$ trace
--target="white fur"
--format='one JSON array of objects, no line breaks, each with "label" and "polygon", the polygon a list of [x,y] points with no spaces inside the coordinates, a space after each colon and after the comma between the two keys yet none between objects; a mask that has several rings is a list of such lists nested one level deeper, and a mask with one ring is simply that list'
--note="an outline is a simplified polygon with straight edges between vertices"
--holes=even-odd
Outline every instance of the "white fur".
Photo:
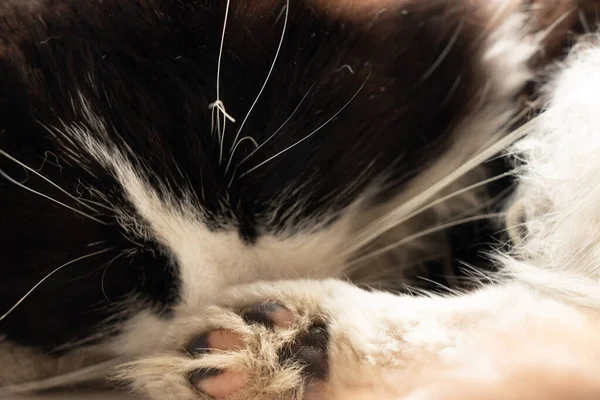
[{"label": "white fur", "polygon": [[556,75],[556,79],[547,92],[548,102],[546,112],[538,119],[536,131],[517,145],[514,151],[523,162],[519,167],[520,185],[512,211],[511,221],[524,220],[524,234],[516,251],[516,258],[506,258],[506,272],[517,279],[527,282],[539,289],[568,300],[594,307],[600,307],[600,291],[597,286],[600,275],[600,132],[600,103],[597,96],[600,91],[600,52],[596,38],[591,38],[575,47],[568,61]]}]

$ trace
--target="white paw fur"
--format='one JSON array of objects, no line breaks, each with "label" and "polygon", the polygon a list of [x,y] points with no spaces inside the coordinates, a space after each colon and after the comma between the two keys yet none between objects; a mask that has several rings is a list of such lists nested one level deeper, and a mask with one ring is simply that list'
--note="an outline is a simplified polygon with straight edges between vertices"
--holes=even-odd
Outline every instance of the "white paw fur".
[{"label": "white paw fur", "polygon": [[514,258],[504,257],[505,272],[512,277],[525,282],[544,292],[570,302],[595,308],[600,308],[600,292],[597,287],[600,276],[600,249],[598,242],[600,230],[600,102],[597,97],[600,92],[600,49],[597,35],[590,35],[574,48],[570,57],[555,73],[556,78],[546,91],[547,104],[546,111],[537,121],[534,131],[513,149],[522,163],[518,168],[520,181],[513,208],[509,209],[509,223],[520,232]]}]

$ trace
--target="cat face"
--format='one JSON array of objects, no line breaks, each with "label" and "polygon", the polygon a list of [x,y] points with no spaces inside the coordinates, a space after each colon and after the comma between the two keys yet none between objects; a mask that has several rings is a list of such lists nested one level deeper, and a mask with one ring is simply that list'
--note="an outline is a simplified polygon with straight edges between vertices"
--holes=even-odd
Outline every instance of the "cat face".
[{"label": "cat face", "polygon": [[2,257],[0,307],[7,310],[41,279],[48,277],[1,322],[0,329],[10,341],[57,351],[100,340],[123,330],[123,321],[142,315],[155,322],[168,319],[174,304],[207,304],[229,285],[258,280],[342,275],[357,231],[434,185],[486,145],[513,110],[512,97],[526,78],[519,41],[491,19],[494,9],[438,0],[425,2],[399,1],[214,1],[178,0],[81,2],[77,1],[5,2],[0,24],[0,171],[0,228]]}]

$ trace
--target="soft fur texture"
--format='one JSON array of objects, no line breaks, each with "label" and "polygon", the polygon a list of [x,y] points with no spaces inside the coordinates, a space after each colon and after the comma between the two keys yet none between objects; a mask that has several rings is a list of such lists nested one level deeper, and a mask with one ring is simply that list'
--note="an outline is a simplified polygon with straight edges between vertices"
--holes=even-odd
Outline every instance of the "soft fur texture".
[{"label": "soft fur texture", "polygon": [[597,244],[600,233],[600,215],[599,211],[600,187],[598,183],[600,140],[597,130],[600,122],[598,111],[600,107],[596,94],[600,88],[598,76],[600,61],[597,35],[591,35],[582,39],[566,62],[558,66],[552,73],[555,77],[545,89],[546,112],[535,121],[535,127],[527,137],[514,148],[519,165],[520,182],[514,205],[509,211],[509,223],[518,244],[515,251],[518,258],[506,261],[505,272],[518,279],[527,282],[539,290],[567,301],[594,308],[599,307],[597,281],[600,276],[597,266],[600,259],[600,253]]},{"label": "soft fur texture", "polygon": [[[543,96],[549,108],[523,130],[507,133],[521,106],[517,100],[526,84],[561,45],[578,12],[588,11],[574,2],[364,1],[170,1],[8,1],[0,5],[0,148],[2,253],[8,265],[0,269],[0,305],[8,310],[0,318],[0,383],[5,393],[78,381],[78,369],[120,356],[137,359],[118,368],[115,378],[155,399],[342,399],[349,394],[410,399],[452,399],[459,395],[450,389],[469,383],[459,398],[514,398],[516,392],[529,398],[583,399],[600,395],[595,378],[600,347],[591,333],[600,327],[594,288],[597,226],[595,174],[600,140],[595,140],[595,72],[600,64],[594,37],[576,48],[566,64],[557,69]],[[432,259],[443,269],[459,252],[452,227],[481,219],[495,193],[487,184],[508,174],[504,172],[487,181],[492,165],[484,162],[528,132],[528,136],[514,148],[520,185],[509,208],[508,227],[516,248],[495,257],[504,269],[486,286],[469,294],[410,296],[363,290],[334,278],[350,277],[361,283],[399,288]],[[563,380],[567,376],[579,382],[575,390]]]},{"label": "soft fur texture", "polygon": [[2,359],[19,361],[0,366],[0,384],[28,381],[111,358],[144,356],[160,349],[163,333],[187,311],[214,304],[229,287],[256,281],[347,276],[362,283],[398,289],[416,281],[455,275],[450,260],[478,241],[479,229],[497,194],[485,184],[494,167],[482,163],[508,143],[503,137],[519,105],[514,99],[533,73],[527,65],[543,42],[548,26],[529,21],[530,11],[519,2],[481,3],[456,0],[415,1],[199,0],[7,0],[0,7],[0,249],[3,259],[0,290]]},{"label": "soft fur texture", "polygon": [[[532,123],[530,133],[513,151],[519,162],[519,188],[509,212],[509,221],[520,221],[520,227],[511,226],[515,247],[513,253],[497,256],[503,266],[502,275],[473,293],[448,297],[409,297],[362,291],[341,282],[296,282],[257,285],[233,290],[223,303],[230,310],[240,310],[249,304],[272,300],[285,304],[297,319],[291,328],[282,327],[271,333],[263,327],[244,324],[235,313],[213,309],[204,314],[208,319],[194,322],[195,318],[176,329],[175,337],[184,338],[182,343],[170,337],[173,349],[183,345],[191,333],[207,331],[207,320],[218,316],[210,325],[237,332],[247,345],[243,350],[189,358],[174,353],[134,363],[122,370],[138,388],[159,398],[198,399],[203,397],[184,379],[188,370],[211,367],[244,372],[245,387],[239,384],[228,398],[296,398],[299,388],[307,388],[306,399],[444,399],[595,399],[599,397],[600,343],[597,333],[600,326],[598,255],[597,238],[600,234],[600,194],[597,178],[600,167],[599,103],[596,96],[600,89],[600,48],[597,36],[591,35],[575,47],[566,63],[562,64],[544,94],[547,103],[543,114]],[[312,383],[300,387],[300,370],[280,365],[276,349],[296,339],[316,321],[327,325],[329,332],[329,374],[326,383]],[[231,377],[221,381],[222,388],[231,385]]]}]

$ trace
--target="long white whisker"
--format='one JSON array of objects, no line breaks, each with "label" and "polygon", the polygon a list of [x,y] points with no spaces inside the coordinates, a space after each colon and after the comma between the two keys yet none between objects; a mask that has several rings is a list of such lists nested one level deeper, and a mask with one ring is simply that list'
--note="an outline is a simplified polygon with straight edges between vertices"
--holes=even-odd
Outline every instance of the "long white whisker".
[{"label": "long white whisker", "polygon": [[[259,146],[255,139],[249,136],[247,136],[243,138],[236,144],[235,148],[245,140],[249,140],[250,141],[254,144],[255,148],[258,148]],[[227,187],[230,188],[235,178],[235,174],[237,170],[237,166],[233,172]],[[226,172],[228,170],[233,158],[230,158],[226,168]]]},{"label": "long white whisker", "polygon": [[98,210],[83,202],[79,199],[68,192],[34,169],[28,166],[17,159],[13,157],[4,151],[0,149],[0,155],[5,157],[14,162],[28,171],[34,174],[47,182],[53,186],[72,199],[88,209],[94,212],[98,212]]},{"label": "long white whisker", "polygon": [[[248,136],[244,136],[246,137],[241,138],[236,145],[236,147],[245,140],[248,140],[252,142],[257,149],[259,146],[259,145],[256,140],[252,137]],[[229,160],[228,166],[230,165],[231,159]]]},{"label": "long white whisker", "polygon": [[[412,216],[407,216],[405,220],[398,223],[398,225],[429,208],[435,206],[435,205],[468,191],[485,185],[511,175],[511,173],[505,173],[476,183],[446,196],[433,203],[431,203],[417,211]],[[501,194],[487,202],[482,203],[475,208],[467,211],[456,216],[459,220],[468,216],[472,216],[477,212],[486,208],[491,204],[497,204],[498,199],[504,195]],[[412,261],[409,265],[403,264],[401,267],[402,269],[416,266],[437,257],[431,257],[427,259],[423,258],[417,261]],[[351,268],[350,269],[347,264],[343,266],[345,273],[351,274],[358,270],[362,269],[361,265],[356,265]],[[377,271],[377,275],[370,274],[370,276],[375,277],[380,275],[385,275],[386,271],[393,270],[398,270],[397,265],[390,268]]]},{"label": "long white whisker", "polygon": [[99,202],[83,198],[80,198],[80,201],[92,204],[100,208],[102,208],[108,211],[115,212],[115,209],[109,206],[103,204]]},{"label": "long white whisker", "polygon": [[265,88],[268,83],[275,66],[283,44],[287,27],[289,15],[290,0],[286,0],[284,25],[282,29],[282,33],[274,59],[266,78],[264,83],[244,119],[241,124],[237,132],[233,141],[233,145],[232,150],[230,153],[230,159],[227,166],[226,170],[226,174],[233,158],[234,154],[236,148],[237,140],[245,124],[252,112],[254,108],[261,96]]},{"label": "long white whisker", "polygon": [[418,83],[421,83],[427,80],[435,71],[441,64],[448,55],[449,54],[457,39],[464,26],[464,21],[461,20],[457,28],[446,46],[438,57],[426,72],[422,76]]},{"label": "long white whisker", "polygon": [[110,300],[107,295],[105,289],[104,284],[105,276],[107,272],[108,269],[112,263],[123,256],[127,253],[127,250],[125,250],[121,252],[116,256],[107,262],[104,268],[101,278],[101,289],[104,296],[106,300],[110,303]]},{"label": "long white whisker", "polygon": [[[508,127],[512,127],[524,118],[531,113],[534,108],[538,106],[536,100],[529,103],[530,105],[519,112],[510,119],[504,126]],[[497,140],[499,134],[501,136],[505,134],[503,132],[499,132],[498,134],[492,135],[490,139],[483,144],[480,148],[486,149],[489,146],[493,146]],[[501,154],[494,158],[490,157],[487,161],[489,161],[500,158],[504,155]],[[523,126],[526,125],[533,120],[526,122]]]},{"label": "long white whisker", "polygon": [[[220,45],[217,68],[216,87],[216,101],[210,104],[208,108],[212,110],[211,119],[211,131],[214,132],[215,124],[215,120],[217,127],[217,138],[220,144],[220,152],[219,163],[223,162],[222,161],[224,134],[227,120],[228,118],[231,122],[235,122],[235,120],[232,116],[228,114],[223,103],[220,98],[220,81],[222,58],[226,30],[230,6],[230,0],[227,0],[226,8],[223,27]],[[223,117],[223,130],[221,130],[221,121],[219,117],[219,112]]]},{"label": "long white whisker", "polygon": [[410,243],[425,236],[432,234],[460,225],[467,223],[504,216],[506,213],[493,213],[489,214],[473,216],[456,220],[435,226],[412,235],[365,255],[357,258],[348,263],[346,266],[350,267],[356,264],[373,258],[392,250]]},{"label": "long white whisker", "polygon": [[79,210],[61,202],[49,196],[30,188],[27,186],[17,181],[8,175],[2,170],[0,170],[0,175],[10,182],[30,192],[47,199],[53,202],[79,214],[87,218],[103,225],[109,225],[109,224]]},{"label": "long white whisker", "polygon": [[360,87],[348,102],[342,106],[343,107],[324,123],[316,129],[298,141],[265,160],[241,175],[240,174],[240,178],[252,172],[257,169],[286,152],[308,139],[327,125],[337,117],[340,113],[346,109],[349,105],[359,94],[366,84],[370,76],[370,73]]},{"label": "long white whisker", "polygon": [[574,12],[574,9],[571,9],[563,14],[555,20],[552,24],[542,31],[540,36],[538,39],[539,43],[546,39],[549,35],[551,35],[556,28],[570,15]]},{"label": "long white whisker", "polygon": [[[218,127],[219,136],[218,141],[219,139],[219,166],[222,162],[223,155],[224,141],[226,128],[227,118],[225,115],[227,113],[224,111],[222,111],[223,117],[223,126],[221,131],[220,123]],[[217,118],[218,120],[218,115]]]},{"label": "long white whisker", "polygon": [[217,89],[217,102],[221,101],[220,100],[220,78],[221,66],[222,56],[224,44],[226,28],[228,20],[228,16],[230,7],[230,0],[227,0],[224,22],[221,39],[217,69],[217,79],[216,83]]},{"label": "long white whisker", "polygon": [[62,269],[79,261],[110,251],[112,249],[105,249],[100,251],[99,251],[82,256],[72,260],[66,263],[55,269],[43,278],[35,285],[20,299],[6,312],[0,317],[0,322],[4,320],[8,316],[34,291],[44,282],[54,274]]},{"label": "long white whisker", "polygon": [[512,172],[508,172],[483,180],[456,191],[452,193],[442,197],[420,208],[401,219],[396,223],[399,225],[433,207],[444,202],[469,191],[473,190],[512,175],[515,174]]},{"label": "long white whisker", "polygon": [[363,247],[390,230],[398,226],[398,221],[403,220],[405,216],[411,213],[450,184],[455,181],[499,152],[507,148],[531,131],[540,118],[545,118],[541,115],[529,121],[517,129],[501,138],[493,144],[476,154],[459,167],[443,178],[423,191],[418,195],[408,201],[401,206],[379,218],[369,225],[358,235],[356,240],[343,252],[346,256]]},{"label": "long white whisker", "polygon": [[578,14],[578,18],[580,23],[584,30],[584,32],[588,34],[592,32],[585,16],[584,12],[581,10],[579,10]]},{"label": "long white whisker", "polygon": [[[283,123],[280,127],[261,144],[256,146],[256,142],[254,142],[256,148],[237,165],[232,173],[232,175],[228,185],[229,188],[235,179],[235,175],[239,166],[247,160],[253,155],[268,142],[279,133],[280,130],[284,128],[285,125],[289,122],[300,107],[303,102],[309,94],[315,84],[313,84],[306,93],[287,119]],[[244,138],[239,141],[236,147],[244,140]],[[231,158],[229,162],[230,164],[232,159]],[[235,153],[235,147],[234,150]]]},{"label": "long white whisker", "polygon": [[275,132],[271,135],[253,151],[247,156],[239,163],[240,165],[243,163],[253,155],[261,148],[265,145],[281,131],[292,118],[298,110],[304,101],[312,90],[315,84],[313,84],[309,89],[289,116]]}]

